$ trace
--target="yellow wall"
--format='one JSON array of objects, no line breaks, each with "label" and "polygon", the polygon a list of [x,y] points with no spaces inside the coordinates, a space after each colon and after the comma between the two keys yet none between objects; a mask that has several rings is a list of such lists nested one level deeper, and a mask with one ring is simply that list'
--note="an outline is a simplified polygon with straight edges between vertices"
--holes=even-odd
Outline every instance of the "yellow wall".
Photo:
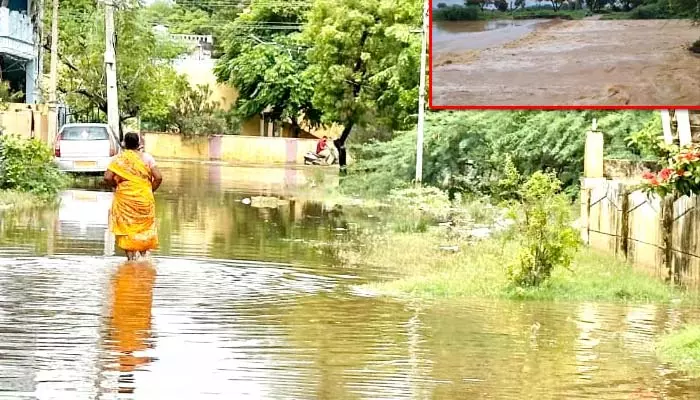
[{"label": "yellow wall", "polygon": [[32,136],[31,129],[31,119],[33,114],[34,121],[34,137],[48,143],[49,142],[48,129],[49,114],[48,106],[32,104],[33,113],[28,108],[29,104],[17,103],[8,104],[8,109],[0,112],[0,125],[6,134],[13,134],[28,138]]},{"label": "yellow wall", "polygon": [[[236,89],[230,86],[218,83],[213,71],[216,60],[182,60],[175,64],[175,68],[178,73],[185,75],[191,85],[209,85],[213,93],[209,100],[219,102],[222,109],[227,110],[232,106],[238,97],[238,93]],[[302,135],[308,138],[327,136],[333,138],[339,137],[343,127],[334,125],[330,127],[325,127],[318,129],[302,126],[304,130],[308,131],[310,135]],[[260,136],[260,117],[256,116],[243,123],[241,127],[241,135],[250,136]],[[291,137],[291,129],[286,123],[282,130],[281,137]]]},{"label": "yellow wall", "polygon": [[229,109],[238,96],[237,90],[229,86],[218,84],[213,72],[213,68],[215,64],[215,60],[181,60],[176,63],[175,68],[178,73],[186,76],[191,85],[203,85],[207,84],[213,92],[210,101],[215,101],[219,102],[222,109]]},{"label": "yellow wall", "polygon": [[[303,155],[310,151],[315,151],[317,141],[313,139],[304,139],[233,135],[204,138],[187,139],[177,134],[155,133],[145,133],[146,150],[155,157],[169,159],[184,159],[207,160],[214,159],[241,164],[274,164],[303,163]],[[220,154],[215,151],[219,140]]]}]

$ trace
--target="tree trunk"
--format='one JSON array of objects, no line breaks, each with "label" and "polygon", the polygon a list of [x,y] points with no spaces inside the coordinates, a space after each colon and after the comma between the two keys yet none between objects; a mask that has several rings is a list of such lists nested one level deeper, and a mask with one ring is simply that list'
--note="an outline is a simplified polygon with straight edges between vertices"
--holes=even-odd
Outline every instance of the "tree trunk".
[{"label": "tree trunk", "polygon": [[346,124],[340,137],[334,141],[334,145],[335,145],[338,151],[338,159],[340,170],[343,175],[346,173],[347,160],[346,145],[346,141],[349,136],[354,124],[352,120]]},{"label": "tree trunk", "polygon": [[301,128],[296,119],[297,118],[292,118],[291,131],[291,136],[294,138],[299,138]]}]

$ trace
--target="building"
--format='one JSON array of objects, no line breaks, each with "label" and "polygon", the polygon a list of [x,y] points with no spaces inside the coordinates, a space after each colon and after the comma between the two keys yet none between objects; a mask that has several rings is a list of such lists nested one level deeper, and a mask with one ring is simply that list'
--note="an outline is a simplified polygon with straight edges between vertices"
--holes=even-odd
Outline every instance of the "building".
[{"label": "building", "polygon": [[[185,44],[187,50],[173,62],[173,66],[178,73],[186,77],[191,86],[206,85],[212,90],[210,101],[218,103],[221,109],[228,110],[235,102],[238,96],[237,90],[229,85],[219,83],[214,74],[216,59],[212,58],[212,51],[214,44],[213,37],[209,35],[181,34],[171,34],[165,25],[156,25],[152,28],[156,34],[166,36],[175,41]],[[253,117],[243,122],[239,134],[245,136],[282,137],[291,137],[293,129],[289,123],[272,120],[268,114],[264,112],[260,115]],[[317,129],[302,127],[302,131],[297,133],[300,138],[314,139],[322,136],[337,137],[342,129],[337,126]]]},{"label": "building", "polygon": [[33,0],[11,0],[3,2],[7,6],[0,6],[0,79],[9,82],[12,91],[25,94],[18,101],[25,103],[36,103],[39,97],[37,83],[39,60],[39,51],[36,45],[34,9]]}]

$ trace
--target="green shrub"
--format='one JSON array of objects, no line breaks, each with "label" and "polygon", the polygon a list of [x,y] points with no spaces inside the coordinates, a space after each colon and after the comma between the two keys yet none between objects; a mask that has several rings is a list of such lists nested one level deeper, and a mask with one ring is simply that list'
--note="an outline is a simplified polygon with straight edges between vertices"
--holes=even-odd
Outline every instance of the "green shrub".
[{"label": "green shrub", "polygon": [[511,214],[516,221],[520,236],[520,248],[516,263],[509,266],[508,275],[511,282],[518,287],[535,287],[540,285],[550,277],[555,268],[569,268],[580,243],[576,232],[570,225],[570,207],[568,199],[561,191],[561,183],[554,174],[537,171],[532,175],[524,185],[521,194],[520,210]]},{"label": "green shrub", "polygon": [[433,10],[433,20],[440,21],[455,21],[476,20],[480,19],[481,13],[478,7],[469,6],[451,5]]},{"label": "green shrub", "polygon": [[65,178],[59,171],[53,161],[52,149],[37,139],[25,139],[10,135],[2,135],[0,139],[0,190],[14,190],[31,193],[43,198],[52,198],[64,187]]},{"label": "green shrub", "polygon": [[630,19],[662,19],[668,17],[667,13],[658,3],[652,3],[654,4],[643,5],[636,8],[630,12]]}]

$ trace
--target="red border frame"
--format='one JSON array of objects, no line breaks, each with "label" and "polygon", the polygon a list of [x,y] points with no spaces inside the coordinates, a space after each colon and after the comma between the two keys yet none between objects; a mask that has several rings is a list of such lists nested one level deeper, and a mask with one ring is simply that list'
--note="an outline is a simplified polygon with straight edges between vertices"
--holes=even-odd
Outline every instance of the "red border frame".
[{"label": "red border frame", "polygon": [[646,105],[624,105],[620,106],[614,105],[586,106],[563,105],[521,106],[514,105],[510,106],[483,105],[463,106],[459,105],[449,106],[437,106],[433,105],[432,91],[433,81],[432,44],[432,22],[433,0],[428,0],[428,67],[429,72],[428,81],[428,108],[431,110],[660,110],[664,109],[675,110],[700,110],[700,105],[689,106],[685,105],[651,106]]}]

